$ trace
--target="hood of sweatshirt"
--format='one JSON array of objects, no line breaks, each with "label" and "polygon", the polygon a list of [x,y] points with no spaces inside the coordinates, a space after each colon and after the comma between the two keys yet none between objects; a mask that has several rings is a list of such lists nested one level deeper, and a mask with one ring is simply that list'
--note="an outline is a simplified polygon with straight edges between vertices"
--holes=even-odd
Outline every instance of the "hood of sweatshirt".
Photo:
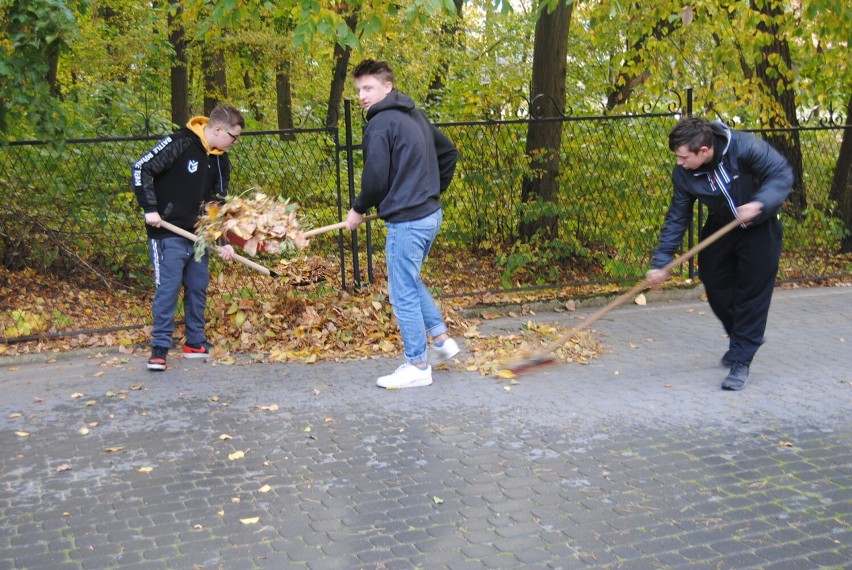
[{"label": "hood of sweatshirt", "polygon": [[198,136],[207,153],[209,154],[220,155],[225,152],[217,148],[211,148],[206,139],[204,133],[204,129],[209,123],[209,118],[202,116],[196,116],[189,120],[186,127]]},{"label": "hood of sweatshirt", "polygon": [[731,128],[721,121],[710,121],[710,127],[714,135],[714,154],[711,166],[712,170],[718,165],[722,158],[728,150],[731,140]]},{"label": "hood of sweatshirt", "polygon": [[415,108],[413,100],[408,96],[394,89],[381,101],[371,106],[367,112],[367,121],[380,112],[389,109],[397,109],[405,112],[409,112]]}]

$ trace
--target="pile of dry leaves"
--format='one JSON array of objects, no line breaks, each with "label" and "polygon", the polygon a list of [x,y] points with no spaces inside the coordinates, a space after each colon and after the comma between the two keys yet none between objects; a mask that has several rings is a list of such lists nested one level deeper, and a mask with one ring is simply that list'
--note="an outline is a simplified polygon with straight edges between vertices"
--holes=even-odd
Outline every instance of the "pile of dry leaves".
[{"label": "pile of dry leaves", "polygon": [[[208,338],[214,344],[213,359],[222,364],[235,364],[256,360],[306,363],[401,356],[402,344],[385,289],[386,280],[379,269],[375,286],[350,293],[333,286],[340,270],[335,263],[314,255],[279,261],[274,270],[280,274],[261,291],[243,288],[239,271],[221,271],[214,274],[208,297]],[[15,282],[15,310],[24,315],[62,314],[66,326],[70,320],[75,329],[95,331],[77,335],[0,345],[0,355],[62,351],[85,347],[117,347],[123,353],[147,357],[148,327],[126,330],[96,331],[119,321],[116,312],[132,310],[147,316],[150,310],[150,297],[142,298],[121,290],[95,287],[85,290],[31,272],[10,275],[0,268],[0,284]],[[469,371],[477,371],[484,375],[511,376],[503,371],[505,364],[537,350],[565,334],[568,328],[551,323],[538,321],[534,311],[520,304],[511,315],[484,306],[478,313],[469,309],[477,301],[468,297],[441,301],[450,331],[465,349],[455,363]],[[584,363],[600,354],[601,347],[588,332],[583,332],[556,351],[557,360]],[[508,317],[514,330],[487,326],[489,321]],[[33,333],[49,331],[52,325],[32,319]],[[11,294],[13,289],[0,287],[0,294]],[[524,325],[518,326],[519,317],[523,317]],[[20,287],[22,277],[27,287]]]},{"label": "pile of dry leaves", "polygon": [[308,242],[301,231],[297,214],[298,206],[281,197],[273,198],[261,192],[256,192],[250,197],[231,195],[227,196],[223,205],[213,202],[205,204],[205,212],[199,219],[196,225],[196,234],[200,237],[196,244],[196,255],[200,260],[209,244],[214,244],[223,236],[251,256],[255,256],[259,251],[279,255],[293,250],[307,248]]}]

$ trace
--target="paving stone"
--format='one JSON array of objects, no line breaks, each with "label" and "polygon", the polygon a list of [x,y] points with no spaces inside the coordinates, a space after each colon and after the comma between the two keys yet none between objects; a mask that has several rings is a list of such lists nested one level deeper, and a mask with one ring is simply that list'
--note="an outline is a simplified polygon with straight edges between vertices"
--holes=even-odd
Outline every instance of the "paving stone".
[{"label": "paving stone", "polygon": [[[594,328],[608,352],[584,365],[558,365],[526,375],[507,394],[500,383],[454,365],[435,371],[436,382],[427,389],[376,391],[373,378],[393,365],[384,359],[310,365],[257,363],[236,368],[189,361],[154,378],[137,362],[110,368],[110,378],[94,376],[103,358],[84,352],[2,368],[6,406],[40,422],[27,439],[7,438],[0,459],[0,568],[165,568],[512,568],[753,568],[844,567],[851,559],[852,530],[844,523],[852,509],[852,421],[848,415],[850,346],[852,324],[848,318],[852,287],[776,291],[766,344],[757,356],[748,389],[732,395],[720,391],[717,361],[726,344],[715,325],[697,313],[709,311],[698,299],[622,307]],[[81,408],[60,395],[77,391],[94,395],[141,381],[147,386],[122,400],[99,398],[97,426],[88,438],[68,437],[79,427]],[[480,328],[519,331],[527,317],[483,321]],[[574,324],[589,311],[569,314],[537,313],[536,318]],[[0,413],[0,434],[20,430],[20,423]],[[279,402],[278,413],[258,412],[259,402]],[[56,461],[72,463],[73,471],[57,476]],[[803,369],[801,354],[823,355]],[[229,461],[228,452],[248,449],[245,458]],[[249,516],[261,517],[256,526],[239,523]],[[217,439],[222,432],[235,437],[227,445]],[[145,464],[155,467],[149,475],[136,471]],[[108,446],[124,446],[121,453],[105,453]],[[216,394],[229,405],[209,401]],[[273,491],[257,492],[267,482]],[[658,379],[673,378],[668,388]]]}]

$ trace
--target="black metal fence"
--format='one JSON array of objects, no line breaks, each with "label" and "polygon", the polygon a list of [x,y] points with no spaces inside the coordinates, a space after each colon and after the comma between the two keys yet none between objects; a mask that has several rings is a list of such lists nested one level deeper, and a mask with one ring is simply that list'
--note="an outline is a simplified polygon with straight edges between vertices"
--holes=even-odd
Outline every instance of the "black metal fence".
[{"label": "black metal fence", "polygon": [[[633,280],[643,275],[669,200],[672,162],[666,136],[681,109],[674,110],[639,115],[548,118],[561,122],[562,144],[557,202],[558,228],[557,238],[533,246],[518,238],[522,181],[531,171],[526,149],[526,133],[532,118],[439,124],[461,151],[455,180],[444,196],[445,221],[436,248],[434,274],[487,258],[498,270],[489,288],[499,290]],[[0,341],[6,342],[79,332],[55,304],[63,299],[47,298],[43,304],[23,306],[23,292],[15,286],[18,272],[59,274],[78,291],[105,286],[139,301],[117,314],[113,306],[103,325],[128,328],[148,323],[151,282],[143,221],[128,181],[131,164],[159,137],[124,137],[66,141],[61,147],[33,141],[0,147],[0,179],[8,198],[0,214],[0,263],[6,270],[1,274]],[[231,152],[234,168],[231,191],[242,194],[258,190],[297,202],[307,226],[329,225],[343,218],[358,188],[360,125],[352,126],[348,106],[346,128],[245,132]],[[813,279],[850,274],[850,267],[832,256],[845,230],[827,196],[843,132],[840,126],[798,128],[808,209],[785,219],[785,248],[779,280]],[[309,253],[335,260],[340,269],[340,287],[372,280],[373,254],[382,250],[383,232],[372,229],[314,239]],[[468,281],[448,280],[435,285],[441,296],[465,295],[483,288]],[[241,277],[243,288],[261,290],[270,283],[247,269]],[[261,258],[262,263],[273,264],[277,259]],[[64,301],[86,303],[84,297]]]}]

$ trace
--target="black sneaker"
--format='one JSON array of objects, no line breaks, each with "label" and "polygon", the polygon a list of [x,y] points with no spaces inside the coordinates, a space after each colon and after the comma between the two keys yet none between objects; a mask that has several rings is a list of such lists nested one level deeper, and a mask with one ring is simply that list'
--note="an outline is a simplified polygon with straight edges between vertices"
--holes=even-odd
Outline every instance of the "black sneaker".
[{"label": "black sneaker", "polygon": [[726,353],[721,359],[720,358],[719,365],[720,367],[729,368],[734,364],[734,361],[730,360]]},{"label": "black sneaker", "polygon": [[736,362],[735,360],[732,364],[728,375],[723,382],[721,386],[723,390],[730,390],[735,391],[742,390],[745,386],[747,382],[749,374],[749,364],[744,362]]},{"label": "black sneaker", "polygon": [[148,369],[154,371],[162,371],[166,369],[166,361],[169,349],[164,347],[154,346],[152,349],[151,357],[148,359],[147,366]]}]

